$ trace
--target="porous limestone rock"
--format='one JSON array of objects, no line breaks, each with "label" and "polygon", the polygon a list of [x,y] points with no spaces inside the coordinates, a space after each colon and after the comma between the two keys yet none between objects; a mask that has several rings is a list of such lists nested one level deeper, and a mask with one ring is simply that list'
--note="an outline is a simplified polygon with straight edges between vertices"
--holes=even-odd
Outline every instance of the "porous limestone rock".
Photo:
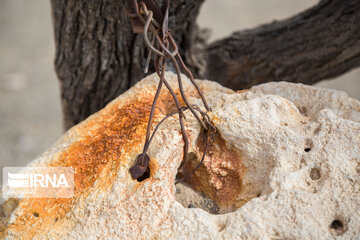
[{"label": "porous limestone rock", "polygon": [[[120,96],[103,109],[71,129],[50,149],[29,165],[34,166],[72,166],[75,170],[75,196],[71,199],[10,199],[3,202],[0,213],[2,217],[1,239],[358,239],[360,235],[360,103],[342,92],[289,83],[269,83],[254,87],[247,91],[235,92],[210,81],[198,81],[212,109],[210,116],[218,131],[214,143],[206,157],[203,165],[186,183],[202,194],[190,193],[185,186],[174,187],[174,180],[183,155],[183,144],[177,116],[170,118],[160,127],[148,152],[150,159],[150,177],[141,182],[132,179],[128,171],[142,150],[149,111],[158,81],[156,75],[151,75]],[[190,142],[189,162],[184,166],[184,171],[190,171],[199,160],[203,149],[200,135],[200,127],[192,115],[186,110],[186,127]],[[167,113],[175,111],[170,94],[163,88],[155,119],[159,122]],[[188,79],[183,75],[184,87],[191,103],[201,105],[198,95]],[[166,78],[174,88],[178,89],[175,75],[167,73]],[[200,202],[210,198],[214,207],[205,208]]]}]

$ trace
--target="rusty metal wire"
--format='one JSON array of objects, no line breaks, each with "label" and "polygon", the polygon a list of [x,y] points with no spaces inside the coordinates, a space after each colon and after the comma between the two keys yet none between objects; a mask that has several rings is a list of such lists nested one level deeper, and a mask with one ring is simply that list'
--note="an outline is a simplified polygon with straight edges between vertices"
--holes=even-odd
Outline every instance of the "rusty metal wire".
[{"label": "rusty metal wire", "polygon": [[[187,160],[189,146],[189,142],[184,123],[185,116],[184,113],[185,110],[190,110],[201,126],[204,138],[204,150],[201,160],[191,173],[180,179],[177,179],[176,183],[183,181],[199,169],[203,162],[208,148],[214,141],[214,134],[217,129],[213,126],[207,113],[203,111],[197,106],[190,103],[187,98],[184,89],[181,76],[181,68],[186,72],[192,83],[195,87],[204,105],[206,111],[211,111],[198,85],[195,81],[191,72],[186,65],[179,53],[177,45],[167,26],[168,9],[166,9],[162,26],[154,17],[153,11],[148,9],[145,1],[140,2],[138,6],[137,1],[130,2],[136,9],[136,13],[128,13],[129,18],[135,18],[143,24],[143,29],[144,41],[149,51],[145,66],[145,72],[147,72],[152,57],[155,69],[160,79],[158,87],[155,94],[150,113],[144,145],[142,154],[138,156],[136,164],[129,170],[134,180],[139,178],[146,172],[149,162],[149,157],[147,154],[148,149],[153,138],[160,125],[167,119],[172,116],[178,114],[181,131],[184,143],[184,149],[183,160],[179,168],[181,169]],[[166,116],[158,123],[151,135],[150,135],[154,114],[163,83],[169,91],[177,107],[177,111]],[[178,98],[170,85],[165,78],[165,74],[168,60],[170,60],[175,68],[178,80],[179,89],[181,97],[186,106],[181,106]],[[149,33],[153,36],[151,40],[149,38]],[[169,0],[166,5],[169,6]]]}]

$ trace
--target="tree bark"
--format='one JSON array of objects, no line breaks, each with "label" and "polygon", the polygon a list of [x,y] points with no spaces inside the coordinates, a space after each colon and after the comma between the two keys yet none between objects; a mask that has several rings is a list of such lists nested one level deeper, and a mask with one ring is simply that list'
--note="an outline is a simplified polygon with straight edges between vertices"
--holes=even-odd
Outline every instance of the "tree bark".
[{"label": "tree bark", "polygon": [[[51,0],[53,16],[55,41],[56,45],[55,68],[60,82],[64,124],[66,129],[80,122],[93,113],[104,107],[107,103],[128,89],[134,84],[145,76],[143,72],[147,51],[142,36],[133,34],[131,28],[129,18],[124,14],[125,0],[94,0],[90,1],[84,0]],[[171,1],[169,25],[175,39],[178,43],[186,62],[196,71],[196,65],[189,55],[195,46],[197,34],[196,18],[203,0],[192,1],[188,0]]]},{"label": "tree bark", "polygon": [[[196,25],[196,19],[203,0],[177,0],[171,2],[169,24],[186,64],[190,67],[196,77],[211,79],[234,89],[248,88],[255,84],[272,81],[286,81],[307,83],[311,84],[327,78],[331,78],[360,65],[360,0],[323,0],[316,6],[287,20],[276,22],[250,30],[238,32],[224,39],[207,46],[202,33]],[[132,33],[129,19],[124,13],[125,0],[91,0],[51,0],[53,15],[56,48],[55,67],[60,82],[65,128],[73,126],[100,109],[113,99],[144,77],[143,69],[147,52],[141,36]]]},{"label": "tree bark", "polygon": [[236,32],[229,37],[212,44],[207,48],[207,70],[206,77],[219,82],[223,85],[235,89],[245,89],[257,84],[273,81],[285,81],[309,84],[313,84],[321,80],[333,78],[360,65],[360,0],[324,0],[314,7],[289,19],[261,26],[251,30]]}]

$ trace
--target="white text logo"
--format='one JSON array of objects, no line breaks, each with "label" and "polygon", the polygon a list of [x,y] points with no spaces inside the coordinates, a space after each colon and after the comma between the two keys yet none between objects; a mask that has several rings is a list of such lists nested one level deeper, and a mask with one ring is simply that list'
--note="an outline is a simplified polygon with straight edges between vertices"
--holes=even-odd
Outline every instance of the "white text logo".
[{"label": "white text logo", "polygon": [[60,167],[37,167],[33,168],[29,167],[23,168],[7,168],[9,167],[3,169],[4,183],[3,193],[4,197],[22,197],[49,198],[54,197],[59,198],[67,198],[73,196],[74,186],[74,172],[72,168]]}]

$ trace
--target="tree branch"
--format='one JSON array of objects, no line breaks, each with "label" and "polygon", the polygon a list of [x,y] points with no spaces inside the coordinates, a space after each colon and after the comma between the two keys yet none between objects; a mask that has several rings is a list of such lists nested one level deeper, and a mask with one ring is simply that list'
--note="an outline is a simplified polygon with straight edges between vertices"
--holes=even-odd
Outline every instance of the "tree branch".
[{"label": "tree branch", "polygon": [[[169,20],[170,29],[177,42],[182,56],[196,77],[212,79],[228,87],[235,89],[248,88],[253,85],[271,81],[280,81],[299,82],[311,84],[324,79],[331,78],[360,65],[360,0],[323,0],[316,6],[290,19],[261,26],[252,30],[241,31],[207,46],[204,37],[196,24],[197,15],[204,0],[177,0],[171,2]],[[124,13],[125,0],[51,0],[54,26],[56,50],[55,67],[60,82],[65,128],[71,127],[105,106],[109,102],[145,76],[143,70],[148,52],[141,36],[132,33],[128,17]]]},{"label": "tree branch", "polygon": [[244,89],[260,83],[275,81],[285,81],[312,84],[324,79],[332,78],[360,65],[360,0],[324,0],[314,7],[289,19],[264,25],[251,30],[236,32],[229,37],[209,45],[206,50],[207,58],[207,72],[204,77],[218,82],[233,89]]}]

